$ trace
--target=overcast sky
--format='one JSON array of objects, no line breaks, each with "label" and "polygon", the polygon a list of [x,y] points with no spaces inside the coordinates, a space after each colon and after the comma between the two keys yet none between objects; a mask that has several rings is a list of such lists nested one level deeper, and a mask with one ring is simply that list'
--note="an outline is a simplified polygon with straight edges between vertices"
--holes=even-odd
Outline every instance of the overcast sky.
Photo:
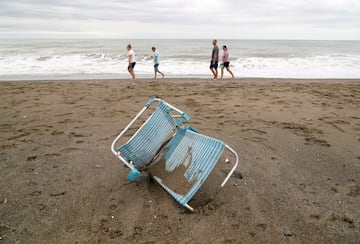
[{"label": "overcast sky", "polygon": [[235,39],[340,39],[360,40],[360,0],[216,0],[84,0],[0,0],[0,38],[123,38],[127,39],[138,38],[204,38]]}]

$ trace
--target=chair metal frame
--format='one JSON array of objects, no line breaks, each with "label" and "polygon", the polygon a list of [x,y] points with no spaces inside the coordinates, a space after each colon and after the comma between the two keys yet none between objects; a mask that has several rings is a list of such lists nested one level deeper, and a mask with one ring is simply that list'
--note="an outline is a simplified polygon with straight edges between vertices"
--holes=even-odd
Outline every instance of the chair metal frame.
[{"label": "chair metal frame", "polygon": [[[152,97],[130,122],[120,133],[114,140],[111,145],[111,150],[114,155],[125,165],[131,170],[128,176],[128,180],[130,173],[140,174],[138,170],[132,161],[127,160],[120,152],[116,150],[115,145],[125,134],[139,119],[155,102],[162,102],[172,111],[174,111],[178,114],[172,114],[172,117],[182,119],[177,121],[177,126],[181,127],[183,122],[190,120],[190,116],[181,110],[163,100],[158,98]],[[238,165],[238,155],[235,150],[225,143],[224,142],[225,147],[234,157],[233,166],[220,185],[220,190],[227,183],[231,176],[234,172]],[[186,204],[182,205],[191,211],[194,209],[186,203]],[[138,131],[144,126],[146,121],[134,134],[131,138],[135,136]],[[158,182],[159,184],[158,179],[154,179]]]}]

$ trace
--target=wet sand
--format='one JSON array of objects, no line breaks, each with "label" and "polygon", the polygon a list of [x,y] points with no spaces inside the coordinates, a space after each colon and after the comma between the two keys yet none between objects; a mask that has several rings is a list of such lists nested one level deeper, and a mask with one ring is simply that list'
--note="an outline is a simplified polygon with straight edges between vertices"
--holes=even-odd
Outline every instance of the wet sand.
[{"label": "wet sand", "polygon": [[[360,239],[360,80],[298,80],[276,79],[244,79],[213,81],[202,79],[148,79],[134,81],[118,80],[57,81],[0,82],[0,243],[357,243]],[[222,180],[230,165],[220,162],[204,186],[189,204],[196,210],[192,214],[174,201],[160,186],[153,182],[128,183],[126,177],[128,170],[110,151],[111,142],[152,96],[157,96],[182,109],[191,116],[190,124],[204,134],[223,140],[238,152],[240,159],[239,165],[233,176],[212,202],[207,199],[216,182]]]}]

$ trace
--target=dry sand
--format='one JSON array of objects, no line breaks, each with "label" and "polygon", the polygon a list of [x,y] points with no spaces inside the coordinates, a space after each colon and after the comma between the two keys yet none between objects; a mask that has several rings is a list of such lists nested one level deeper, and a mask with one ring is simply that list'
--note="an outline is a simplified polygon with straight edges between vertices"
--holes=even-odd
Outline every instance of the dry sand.
[{"label": "dry sand", "polygon": [[[133,82],[122,80],[12,82],[0,82],[0,243],[359,243],[360,237],[360,80],[301,80],[247,79],[213,81],[197,79],[165,79],[161,80],[140,80]],[[151,96],[158,96],[186,111],[192,118],[190,124],[205,134],[225,141],[239,153],[240,163],[234,175],[212,203],[206,200],[211,183],[210,179],[190,203],[195,209],[194,214],[181,207],[155,182],[128,183],[126,177],[128,170],[110,152],[110,143]],[[216,180],[223,177],[227,166],[220,162],[211,177]]]}]

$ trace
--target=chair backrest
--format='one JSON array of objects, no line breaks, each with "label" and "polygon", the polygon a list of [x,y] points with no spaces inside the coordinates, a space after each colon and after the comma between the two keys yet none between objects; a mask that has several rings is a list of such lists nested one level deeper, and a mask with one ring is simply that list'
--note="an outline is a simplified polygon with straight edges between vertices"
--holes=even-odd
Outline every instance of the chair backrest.
[{"label": "chair backrest", "polygon": [[131,161],[137,168],[141,168],[145,166],[150,163],[156,154],[159,150],[167,141],[174,133],[174,129],[176,128],[176,122],[171,113],[170,112],[170,108],[165,105],[161,100],[152,114],[132,137],[128,140],[126,144],[118,148],[118,151],[124,155],[124,157]]},{"label": "chair backrest", "polygon": [[[161,179],[159,183],[179,202],[183,205],[187,203],[191,199],[201,186],[214,168],[225,148],[225,143],[217,139],[183,128],[179,128],[174,136],[165,147],[165,167],[164,171],[169,172],[161,175],[154,175],[157,179]],[[176,177],[174,173],[177,169],[183,172],[183,175],[175,181],[171,178]],[[183,185],[179,183],[184,182]]]}]

